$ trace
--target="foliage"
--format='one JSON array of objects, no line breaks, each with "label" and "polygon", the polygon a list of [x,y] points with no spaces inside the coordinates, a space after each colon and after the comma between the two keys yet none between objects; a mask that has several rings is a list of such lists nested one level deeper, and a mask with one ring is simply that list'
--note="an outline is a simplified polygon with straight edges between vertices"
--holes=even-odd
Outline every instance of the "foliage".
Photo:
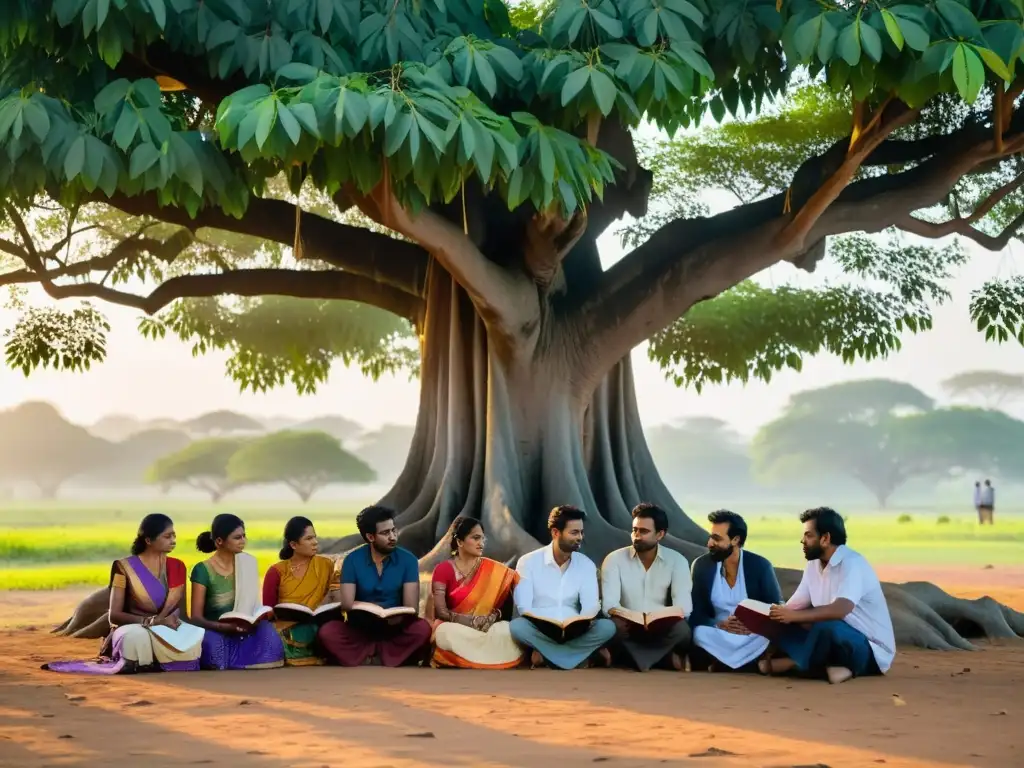
[{"label": "foliage", "polygon": [[942,382],[943,389],[952,396],[970,399],[978,397],[987,408],[997,408],[1008,401],[1019,399],[1024,393],[1024,375],[1000,371],[977,370],[979,371],[966,371],[951,377]]},{"label": "foliage", "polygon": [[228,463],[244,442],[241,438],[209,438],[193,442],[182,450],[159,459],[151,466],[147,473],[147,481],[167,486],[178,484],[184,484],[204,491],[210,494],[212,500],[217,501],[233,488],[235,484],[228,477]]},{"label": "foliage", "polygon": [[161,317],[141,319],[139,326],[143,336],[162,339],[168,331],[192,345],[193,356],[215,349],[230,351],[226,372],[243,390],[264,391],[290,381],[300,394],[310,393],[327,380],[332,363],[338,358],[346,365],[357,364],[362,373],[373,378],[405,368],[413,372],[418,371],[418,350],[409,344],[411,329],[407,321],[381,309],[348,301],[323,301],[313,302],[280,297],[237,300],[232,306],[219,299],[189,299],[177,303]]},{"label": "foliage", "polygon": [[932,308],[950,297],[944,283],[952,276],[952,268],[964,264],[965,252],[954,244],[941,250],[893,242],[883,245],[861,234],[833,239],[829,249],[846,274],[887,286],[883,289],[853,285],[835,285],[813,290],[784,285],[771,289],[749,280],[709,301],[700,304],[650,340],[648,354],[678,386],[691,385],[699,392],[706,383],[748,382],[752,377],[769,382],[774,372],[785,368],[800,371],[805,357],[824,352],[839,356],[846,362],[884,358],[901,348],[900,333],[929,330],[932,326]]},{"label": "foliage", "polygon": [[228,478],[236,485],[267,483],[284,483],[294,490],[303,502],[307,502],[315,491],[331,483],[367,483],[376,479],[373,470],[359,458],[343,449],[337,439],[323,432],[309,431],[282,431],[253,440],[242,446],[231,458],[227,467]]},{"label": "foliage", "polygon": [[13,481],[26,481],[36,484],[45,498],[54,496],[61,485],[69,479],[104,465],[112,458],[114,450],[111,444],[66,421],[60,413],[49,404],[33,402],[0,413],[0,478]]},{"label": "foliage", "polygon": [[897,519],[897,523],[902,524],[909,524],[913,522],[912,516],[908,514],[900,514]]},{"label": "foliage", "polygon": [[246,415],[226,410],[220,410],[207,413],[186,421],[182,423],[182,428],[191,433],[200,434],[211,434],[241,432],[262,432],[264,428],[260,422]]},{"label": "foliage", "polygon": [[133,486],[143,482],[148,468],[158,459],[185,448],[191,441],[186,433],[178,429],[155,428],[139,431],[122,440],[113,444],[110,459],[101,466],[88,472],[81,480],[95,486],[107,487],[119,485]]},{"label": "foliage", "polygon": [[1018,447],[1024,436],[1024,423],[999,412],[960,408],[932,409],[930,398],[909,385],[883,380],[844,383],[795,395],[783,415],[762,427],[754,438],[752,450],[756,471],[768,478],[783,479],[799,474],[827,471],[852,476],[872,492],[884,508],[894,491],[913,477],[940,477],[971,470],[998,471],[1005,477],[1024,477]]}]

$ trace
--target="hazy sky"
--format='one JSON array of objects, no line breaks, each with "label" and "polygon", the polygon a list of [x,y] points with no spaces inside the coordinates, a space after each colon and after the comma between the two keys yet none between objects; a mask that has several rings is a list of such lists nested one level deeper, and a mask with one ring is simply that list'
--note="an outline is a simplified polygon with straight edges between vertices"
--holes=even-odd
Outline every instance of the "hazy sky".
[{"label": "hazy sky", "polygon": [[[371,428],[387,422],[413,423],[417,407],[418,383],[403,376],[386,378],[376,383],[362,377],[358,371],[336,366],[329,382],[314,395],[301,397],[287,387],[261,395],[239,392],[236,384],[224,377],[223,356],[215,354],[193,359],[189,346],[174,339],[153,342],[144,340],[136,331],[137,310],[101,305],[112,324],[107,362],[82,375],[41,371],[27,377],[0,364],[0,409],[31,399],[50,400],[73,422],[88,423],[108,414],[123,413],[145,418],[167,417],[184,418],[215,409],[232,409],[263,416],[284,415],[299,417],[338,414],[353,418]],[[666,382],[658,367],[647,360],[645,346],[633,351],[641,416],[648,425],[691,415],[714,415],[728,419],[740,431],[748,434],[777,413],[793,392],[852,378],[887,377],[907,381],[938,397],[940,380],[965,369],[988,368],[1024,372],[1024,350],[1014,342],[1002,345],[987,344],[968,319],[969,292],[989,279],[1018,273],[1021,256],[1011,248],[998,255],[979,250],[950,286],[954,299],[936,312],[934,331],[904,339],[904,350],[887,360],[846,366],[837,358],[821,356],[805,362],[803,373],[783,372],[768,385],[760,383],[714,387],[699,395]],[[837,276],[826,268],[823,274],[807,275],[787,266],[776,266],[759,277],[766,283],[822,284]],[[606,264],[622,256],[616,239],[609,233],[601,242]],[[14,313],[0,308],[0,327],[8,328],[14,321]]]}]

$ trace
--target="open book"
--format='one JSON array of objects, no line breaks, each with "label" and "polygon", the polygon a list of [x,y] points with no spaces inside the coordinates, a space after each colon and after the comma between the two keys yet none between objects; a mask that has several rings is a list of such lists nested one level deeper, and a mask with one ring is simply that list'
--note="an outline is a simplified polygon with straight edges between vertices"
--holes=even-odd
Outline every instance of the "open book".
[{"label": "open book", "polygon": [[750,599],[744,599],[737,606],[735,613],[736,618],[752,633],[771,639],[778,637],[786,626],[770,618],[770,610],[771,604]]},{"label": "open book", "polygon": [[[371,603],[357,601],[347,610],[346,620],[352,624],[364,627],[367,631],[382,633],[392,632],[396,629],[403,626],[416,617],[417,613],[416,608],[403,606],[398,606],[386,609]],[[400,621],[391,621],[397,617]]]},{"label": "open book", "polygon": [[322,624],[332,620],[341,620],[340,603],[332,602],[320,606],[315,609],[311,609],[301,604],[289,603],[279,603],[273,608],[275,618],[280,621],[289,621],[299,623],[311,623]]},{"label": "open book", "polygon": [[239,624],[250,628],[262,620],[268,619],[273,616],[273,609],[268,606],[259,606],[252,612],[247,611],[233,610],[222,614],[218,621]]},{"label": "open book", "polygon": [[681,608],[673,606],[668,606],[658,610],[645,613],[617,607],[610,610],[609,614],[623,619],[631,623],[630,629],[651,633],[658,633],[666,631],[685,618]]},{"label": "open book", "polygon": [[205,632],[203,628],[190,624],[182,622],[176,630],[163,625],[156,625],[149,627],[149,631],[165,645],[178,652],[184,652],[195,647],[204,637]]},{"label": "open book", "polygon": [[574,616],[562,620],[550,617],[539,616],[530,612],[526,612],[521,615],[530,621],[543,633],[556,642],[563,643],[576,639],[587,632],[596,616],[595,614]]}]

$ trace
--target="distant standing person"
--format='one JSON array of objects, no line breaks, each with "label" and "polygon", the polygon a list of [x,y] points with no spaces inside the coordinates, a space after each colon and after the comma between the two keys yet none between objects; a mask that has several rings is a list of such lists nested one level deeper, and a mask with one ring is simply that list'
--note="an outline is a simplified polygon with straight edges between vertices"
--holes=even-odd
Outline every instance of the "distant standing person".
[{"label": "distant standing person", "polygon": [[981,482],[976,480],[975,484],[973,498],[973,504],[975,509],[979,524],[983,523],[982,518],[981,508],[982,500],[982,495]]},{"label": "distant standing person", "polygon": [[979,513],[979,524],[993,524],[993,518],[995,498],[995,490],[989,479],[986,479],[981,490]]}]

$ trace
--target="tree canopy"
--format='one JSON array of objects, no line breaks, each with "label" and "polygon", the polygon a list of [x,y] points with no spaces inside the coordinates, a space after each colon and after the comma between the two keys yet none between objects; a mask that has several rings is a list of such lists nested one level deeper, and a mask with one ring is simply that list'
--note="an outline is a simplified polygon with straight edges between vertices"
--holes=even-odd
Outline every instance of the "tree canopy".
[{"label": "tree canopy", "polygon": [[986,407],[992,409],[1021,398],[1024,394],[1024,375],[1001,371],[976,370],[978,371],[966,371],[946,379],[941,385],[951,397],[978,400]]},{"label": "tree canopy", "polygon": [[217,502],[227,493],[234,488],[234,483],[228,478],[228,463],[245,441],[241,438],[208,438],[193,442],[181,450],[162,457],[153,463],[147,472],[147,478],[149,482],[167,486],[178,484],[186,485],[208,493],[213,501]]},{"label": "tree canopy", "polygon": [[327,485],[335,483],[367,483],[375,480],[376,474],[363,460],[344,450],[336,438],[323,432],[309,431],[282,431],[252,440],[241,446],[228,462],[227,475],[234,485],[284,483],[306,503],[316,491]]},{"label": "tree canopy", "polygon": [[966,408],[934,409],[930,398],[906,383],[884,380],[864,380],[794,394],[785,413],[760,429],[751,445],[755,470],[767,479],[783,480],[798,475],[822,471],[852,477],[874,494],[880,506],[885,507],[892,494],[908,481],[917,477],[941,477],[971,471],[1017,479],[1022,476],[1018,447],[1024,436],[1024,423],[997,411]]},{"label": "tree canopy", "polygon": [[[809,0],[561,0],[513,11],[499,0],[287,0],[13,0],[0,9],[0,188],[4,227],[2,284],[40,284],[52,298],[98,299],[161,314],[139,326],[148,336],[174,332],[197,349],[231,349],[230,373],[245,385],[261,389],[288,381],[309,392],[338,357],[374,374],[416,364],[408,323],[421,322],[427,267],[435,259],[468,293],[492,329],[529,328],[537,303],[524,288],[564,297],[562,309],[607,339],[597,374],[654,332],[651,354],[680,382],[695,385],[770,375],[819,350],[868,359],[899,348],[899,333],[931,327],[930,307],[947,296],[942,284],[964,257],[956,247],[932,251],[893,236],[882,242],[851,233],[904,231],[927,238],[958,235],[995,250],[1016,236],[1021,223],[1022,84],[1015,72],[1024,39],[1022,6],[1009,0],[922,0],[819,3]],[[7,362],[28,372],[39,365],[79,370],[105,357],[105,319],[93,306],[70,310],[28,307],[7,340]],[[635,251],[599,278],[579,280],[563,260],[587,229],[599,230],[624,212],[640,215],[653,211],[626,234]],[[971,315],[988,337],[1000,341],[1021,335],[1022,279],[988,283],[972,299]],[[744,281],[771,264],[785,261],[811,270],[827,250],[844,271],[881,287],[765,288]],[[625,129],[643,124],[687,136],[640,153],[655,171],[654,194]],[[739,207],[710,217],[702,189],[734,192]],[[373,225],[353,224],[355,211]]]}]

